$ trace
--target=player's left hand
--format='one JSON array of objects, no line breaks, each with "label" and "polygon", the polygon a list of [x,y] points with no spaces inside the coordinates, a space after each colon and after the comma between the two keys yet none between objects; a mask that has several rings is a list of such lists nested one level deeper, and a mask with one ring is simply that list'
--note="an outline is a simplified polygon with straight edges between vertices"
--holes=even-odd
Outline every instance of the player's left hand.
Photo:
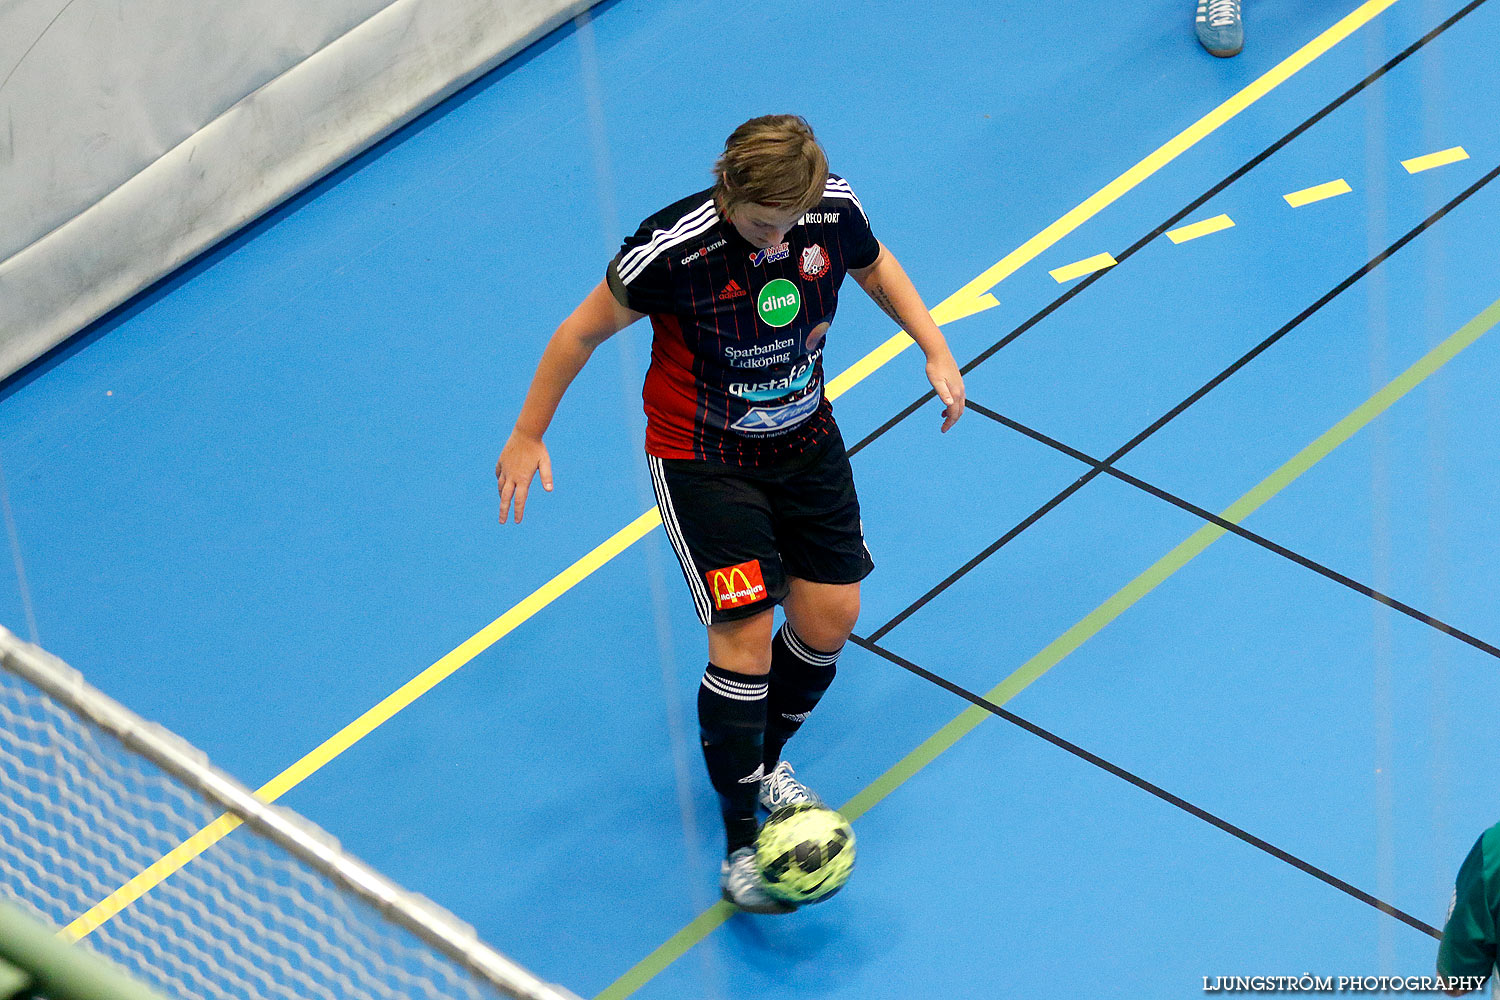
[{"label": "player's left hand", "polygon": [[964,411],[966,400],[964,384],[959,368],[951,353],[945,350],[941,356],[927,358],[926,374],[934,390],[946,406],[943,412],[944,420],[940,431],[945,433],[958,421]]}]

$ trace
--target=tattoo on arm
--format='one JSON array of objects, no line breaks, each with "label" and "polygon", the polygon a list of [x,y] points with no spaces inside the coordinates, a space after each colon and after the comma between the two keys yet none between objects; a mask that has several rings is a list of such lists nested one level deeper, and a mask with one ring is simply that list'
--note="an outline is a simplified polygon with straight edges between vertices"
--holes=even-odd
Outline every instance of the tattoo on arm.
[{"label": "tattoo on arm", "polygon": [[882,286],[878,284],[874,284],[867,290],[870,297],[885,313],[899,324],[904,323]]}]

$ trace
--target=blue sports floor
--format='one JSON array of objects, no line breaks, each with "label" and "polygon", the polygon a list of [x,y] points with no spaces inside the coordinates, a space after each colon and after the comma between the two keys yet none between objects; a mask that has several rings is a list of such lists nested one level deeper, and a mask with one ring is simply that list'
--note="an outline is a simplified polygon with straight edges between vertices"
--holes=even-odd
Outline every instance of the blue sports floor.
[{"label": "blue sports floor", "polygon": [[[8,382],[0,396],[0,453],[23,571],[0,583],[0,622],[64,657],[104,690],[183,735],[253,787],[271,781],[433,663],[441,682],[292,777],[283,797],[362,858],[462,916],[505,953],[584,996],[660,998],[1201,997],[1204,975],[1429,975],[1457,863],[1500,811],[1494,717],[1500,698],[1500,536],[1494,521],[1500,476],[1500,253],[1500,78],[1493,72],[1500,0],[1249,0],[1244,54],[1216,61],[1196,45],[1188,0],[1089,5],[763,3],[730,9],[702,0],[616,0],[541,43]],[[722,832],[695,742],[693,707],[706,641],[661,530],[566,572],[651,507],[639,397],[650,331],[640,323],[600,349],[569,393],[548,436],[557,490],[534,493],[522,525],[498,526],[493,468],[545,342],[639,218],[706,184],[724,137],[748,116],[789,110],[804,114],[931,306],[1017,251],[986,308],[944,326],[975,405],[947,436],[933,401],[892,422],[927,389],[918,352],[899,353],[836,399],[877,566],[838,681],[788,754],[811,785],[855,813],[860,864],[842,895],[788,918],[719,917],[716,879]],[[852,284],[827,343],[830,376],[855,365],[896,331]],[[1116,266],[1059,282],[1050,272],[1104,252]],[[1165,232],[1222,215],[1234,225],[1178,243]],[[1342,180],[1349,191],[1293,208],[1285,195]],[[1402,162],[1458,147],[1466,157],[1412,173]],[[1364,23],[1331,45],[1325,33],[1352,12]]]}]

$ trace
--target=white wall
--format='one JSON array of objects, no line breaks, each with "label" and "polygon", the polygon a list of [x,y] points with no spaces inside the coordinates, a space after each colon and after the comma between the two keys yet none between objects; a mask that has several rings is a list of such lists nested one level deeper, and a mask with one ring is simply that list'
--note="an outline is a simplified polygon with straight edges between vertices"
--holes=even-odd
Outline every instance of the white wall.
[{"label": "white wall", "polygon": [[585,8],[596,0],[155,0],[0,0],[0,377],[14,372],[113,307],[356,154]]}]

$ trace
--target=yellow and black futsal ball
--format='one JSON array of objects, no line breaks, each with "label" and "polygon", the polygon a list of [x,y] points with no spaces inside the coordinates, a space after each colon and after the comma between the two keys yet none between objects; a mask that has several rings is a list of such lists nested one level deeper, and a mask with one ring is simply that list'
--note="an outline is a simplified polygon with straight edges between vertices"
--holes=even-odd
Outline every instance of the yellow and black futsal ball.
[{"label": "yellow and black futsal ball", "polygon": [[803,803],[781,807],[773,812],[762,828],[756,844],[756,858],[767,892],[781,900],[799,905],[819,902],[833,895],[848,880],[855,858],[855,836],[847,820],[838,812],[822,804]]}]

